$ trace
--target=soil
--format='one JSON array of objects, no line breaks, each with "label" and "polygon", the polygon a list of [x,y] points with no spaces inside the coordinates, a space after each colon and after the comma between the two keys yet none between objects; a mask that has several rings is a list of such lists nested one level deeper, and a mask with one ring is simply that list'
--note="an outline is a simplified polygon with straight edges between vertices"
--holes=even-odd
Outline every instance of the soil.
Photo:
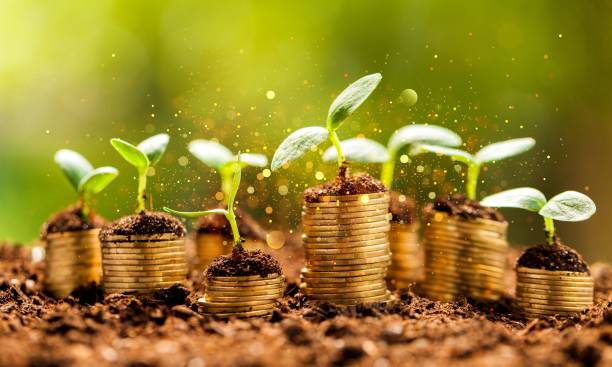
[{"label": "soil", "polygon": [[[568,319],[549,317],[528,321],[516,315],[511,305],[514,274],[508,270],[508,293],[500,302],[485,304],[466,299],[451,303],[434,302],[409,291],[398,296],[397,303],[389,305],[372,305],[349,308],[305,301],[298,288],[299,266],[285,267],[287,280],[286,295],[270,320],[263,319],[219,321],[197,314],[195,301],[203,295],[201,280],[192,272],[184,287],[178,286],[151,296],[111,295],[104,298],[95,286],[61,300],[55,300],[42,293],[42,264],[23,259],[10,260],[0,257],[0,366],[17,366],[238,366],[385,366],[408,365],[437,366],[612,366],[612,267],[606,264],[594,264],[591,269],[595,282],[595,303],[593,307]],[[299,236],[292,236],[291,241],[275,254],[284,265],[302,262]],[[508,264],[515,263],[518,252],[514,251],[508,255]],[[15,253],[0,248],[0,254]]]},{"label": "soil", "polygon": [[569,247],[557,242],[553,245],[545,244],[538,245],[527,249],[519,258],[517,262],[517,266],[555,271],[589,272],[588,265],[576,251]]},{"label": "soil", "polygon": [[304,200],[308,202],[318,202],[322,196],[334,196],[353,195],[386,192],[387,190],[383,184],[379,180],[375,179],[366,173],[360,173],[353,175],[349,175],[349,170],[348,163],[345,162],[339,169],[338,175],[335,180],[321,185],[309,188],[304,191]]},{"label": "soil", "polygon": [[99,239],[104,240],[110,236],[117,235],[129,236],[134,235],[169,234],[174,234],[179,237],[183,237],[186,231],[184,225],[176,218],[164,212],[141,212],[143,213],[123,217],[102,228]]},{"label": "soil", "polygon": [[259,275],[263,277],[273,273],[282,274],[281,266],[277,260],[269,254],[259,250],[246,250],[240,245],[234,247],[231,254],[219,256],[211,262],[205,271],[206,277],[229,276],[246,276]]},{"label": "soil", "polygon": [[391,221],[394,222],[404,224],[409,224],[414,223],[416,216],[416,204],[413,198],[411,198],[394,191],[390,192],[390,201],[389,210],[392,216]]},{"label": "soil", "polygon": [[[204,234],[214,233],[223,235],[229,239],[233,238],[231,227],[225,216],[221,214],[215,214],[202,217],[196,223],[197,233]],[[258,241],[266,241],[266,232],[250,214],[238,208],[234,210],[236,217],[239,231],[242,237]]]},{"label": "soil", "polygon": [[504,222],[505,218],[500,212],[493,208],[481,206],[478,201],[468,199],[464,194],[454,194],[450,196],[437,198],[430,210],[447,213],[447,214],[459,216],[465,219],[486,219],[500,222]]},{"label": "soil", "polygon": [[85,220],[80,206],[71,206],[53,214],[43,226],[41,233],[41,239],[45,239],[48,234],[55,233],[79,231],[100,228],[104,226],[106,222],[105,219],[93,213]]}]

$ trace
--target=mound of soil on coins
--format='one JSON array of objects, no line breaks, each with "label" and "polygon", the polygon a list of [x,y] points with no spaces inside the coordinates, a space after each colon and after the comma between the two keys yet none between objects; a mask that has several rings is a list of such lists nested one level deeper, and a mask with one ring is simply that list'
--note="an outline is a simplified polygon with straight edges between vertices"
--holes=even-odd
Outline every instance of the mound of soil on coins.
[{"label": "mound of soil on coins", "polygon": [[537,269],[541,269],[553,271],[560,271],[583,272],[589,273],[589,267],[578,253],[573,249],[558,242],[553,245],[543,244],[532,247],[526,250],[519,258],[516,266]]},{"label": "mound of soil on coins", "polygon": [[231,254],[219,256],[213,260],[206,270],[206,277],[237,276],[246,276],[259,275],[263,277],[273,273],[282,274],[281,266],[277,260],[270,255],[260,250],[246,250],[241,246],[235,246]]},{"label": "mound of soil on coins", "polygon": [[103,218],[91,212],[88,216],[84,215],[80,206],[71,206],[52,215],[45,224],[41,233],[41,239],[45,239],[48,234],[64,232],[70,232],[94,229],[103,227],[106,222]]},{"label": "mound of soil on coins", "polygon": [[179,237],[183,237],[186,231],[184,225],[176,218],[164,212],[141,212],[143,213],[123,217],[111,223],[103,228],[100,233],[100,239],[104,241],[107,238],[114,235],[121,235],[125,236],[140,235],[167,234],[174,234]]},{"label": "mound of soil on coins", "polygon": [[486,219],[500,222],[504,222],[505,218],[500,212],[493,208],[483,206],[477,201],[468,199],[464,194],[454,194],[450,196],[437,198],[433,205],[430,208],[430,210],[446,213],[453,216],[458,216],[467,219]]},{"label": "mound of soil on coins", "polygon": [[[220,234],[229,239],[233,238],[231,227],[225,216],[221,214],[214,214],[199,218],[196,227],[197,233],[202,234]],[[266,232],[250,214],[236,207],[235,213],[239,231],[244,238],[260,241],[266,241]]]},{"label": "mound of soil on coins", "polygon": [[379,180],[375,179],[366,173],[360,173],[353,175],[349,175],[347,162],[340,167],[338,175],[335,180],[321,185],[306,189],[304,192],[304,200],[308,202],[319,202],[321,196],[336,196],[353,195],[379,193],[388,191],[385,187]]},{"label": "mound of soil on coins", "polygon": [[392,216],[391,221],[397,223],[405,224],[409,224],[413,223],[416,219],[416,205],[415,200],[411,198],[397,192],[393,191],[390,194],[390,201],[389,210]]}]

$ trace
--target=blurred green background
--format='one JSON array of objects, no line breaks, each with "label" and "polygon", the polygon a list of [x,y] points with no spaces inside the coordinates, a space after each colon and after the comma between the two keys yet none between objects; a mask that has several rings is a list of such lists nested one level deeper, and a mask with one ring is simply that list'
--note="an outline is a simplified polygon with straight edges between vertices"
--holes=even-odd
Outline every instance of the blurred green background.
[{"label": "blurred green background", "polygon": [[[111,219],[130,213],[135,207],[135,171],[112,150],[108,139],[120,136],[135,143],[155,133],[168,132],[172,137],[169,149],[149,181],[155,207],[166,205],[191,209],[214,204],[219,182],[216,173],[194,159],[185,148],[193,138],[216,138],[233,150],[260,152],[270,156],[289,131],[310,124],[323,124],[329,104],[348,83],[367,73],[382,72],[384,79],[376,92],[338,132],[343,139],[361,134],[385,143],[395,129],[413,122],[439,124],[458,131],[472,150],[484,144],[513,137],[532,136],[539,142],[532,152],[489,167],[482,175],[481,195],[523,184],[538,187],[549,196],[570,188],[588,193],[598,204],[598,213],[587,222],[558,225],[561,237],[591,260],[612,260],[612,247],[608,243],[608,219],[612,213],[610,156],[612,152],[611,36],[612,2],[513,1],[506,4],[483,1],[312,1],[297,3],[262,1],[97,1],[93,2],[1,0],[0,9],[0,239],[32,242],[47,216],[76,200],[73,191],[53,162],[54,151],[67,147],[83,153],[96,166],[112,164],[120,169],[121,176],[97,200],[98,212]],[[300,215],[300,195],[304,188],[323,182],[315,177],[320,170],[328,180],[334,176],[334,167],[323,164],[314,152],[287,168],[266,178],[262,169],[245,170],[240,202],[269,228],[284,229],[296,228]],[[399,164],[395,188],[416,195],[421,203],[463,186],[453,164],[445,158],[420,157],[411,164]],[[514,244],[530,244],[543,241],[540,218],[525,212],[505,211],[512,223],[509,237]],[[420,102],[408,109],[396,99],[405,87],[417,90]],[[355,167],[378,175],[380,167]]]}]

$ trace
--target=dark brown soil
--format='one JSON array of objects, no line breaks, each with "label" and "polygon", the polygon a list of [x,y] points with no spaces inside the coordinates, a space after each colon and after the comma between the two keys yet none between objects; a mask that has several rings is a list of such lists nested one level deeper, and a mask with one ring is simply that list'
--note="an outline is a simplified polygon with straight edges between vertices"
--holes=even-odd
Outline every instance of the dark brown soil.
[{"label": "dark brown soil", "polygon": [[269,254],[259,250],[246,250],[240,246],[235,246],[230,254],[220,256],[213,260],[206,270],[206,277],[229,276],[246,276],[259,275],[263,277],[273,273],[282,274],[282,271],[279,262]]},{"label": "dark brown soil", "polygon": [[570,247],[558,243],[554,245],[542,244],[527,249],[519,258],[517,262],[518,266],[537,269],[541,269],[554,271],[589,272],[589,268],[580,255]]},{"label": "dark brown soil", "polygon": [[122,235],[126,236],[135,235],[168,234],[174,234],[180,237],[184,236],[186,231],[184,225],[176,218],[164,212],[141,212],[143,213],[123,217],[111,223],[103,228],[100,233],[100,239],[103,240],[109,236],[118,235]]},{"label": "dark brown soil", "polygon": [[413,198],[406,196],[394,191],[390,192],[390,203],[389,210],[392,215],[391,221],[398,223],[406,224],[410,224],[414,222],[416,217],[416,204]]},{"label": "dark brown soil", "polygon": [[41,233],[41,239],[45,239],[47,234],[65,232],[69,232],[93,229],[96,228],[100,228],[104,226],[106,222],[103,218],[92,213],[85,219],[80,206],[71,206],[53,214],[43,226]]},{"label": "dark brown soil", "polygon": [[459,216],[465,219],[487,219],[500,222],[504,222],[505,218],[500,212],[493,208],[481,206],[478,201],[471,200],[462,194],[454,194],[451,196],[437,198],[432,207],[433,210],[440,212],[448,213],[450,215],[454,215]]},{"label": "dark brown soil", "polygon": [[348,174],[348,163],[339,168],[339,173],[335,180],[321,185],[306,189],[304,192],[304,199],[308,202],[318,202],[320,197],[325,196],[334,196],[353,195],[386,192],[387,190],[383,184],[379,180],[375,179],[366,173],[360,173],[353,175]]},{"label": "dark brown soil", "polygon": [[[235,212],[240,234],[243,238],[261,241],[266,241],[266,232],[250,214],[236,207]],[[231,227],[224,215],[220,214],[215,214],[206,216],[200,218],[196,224],[197,232],[205,234],[212,233],[221,234],[229,239],[233,238]]]}]

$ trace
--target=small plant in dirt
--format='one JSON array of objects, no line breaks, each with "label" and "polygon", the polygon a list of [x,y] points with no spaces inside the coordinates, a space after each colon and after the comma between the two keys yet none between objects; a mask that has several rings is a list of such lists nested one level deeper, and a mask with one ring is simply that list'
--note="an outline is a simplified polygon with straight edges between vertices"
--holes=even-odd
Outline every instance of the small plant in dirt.
[{"label": "small plant in dirt", "polygon": [[165,151],[169,142],[169,135],[165,134],[159,134],[143,140],[137,146],[118,138],[111,139],[111,144],[115,149],[125,160],[136,168],[138,173],[137,205],[136,212],[137,214],[145,211],[146,188],[147,182],[147,175],[149,168],[158,163]]},{"label": "small plant in dirt", "polygon": [[361,78],[350,85],[338,95],[331,105],[328,112],[327,117],[326,127],[314,126],[302,128],[297,130],[291,134],[280,144],[273,157],[271,167],[273,171],[277,170],[286,164],[302,156],[309,151],[316,149],[317,146],[327,140],[332,143],[336,151],[338,165],[340,168],[345,160],[345,156],[337,134],[337,130],[342,124],[370,95],[378,85],[382,78],[381,74],[375,73]]},{"label": "small plant in dirt", "polygon": [[94,168],[89,161],[80,154],[72,150],[62,149],[55,154],[55,161],[59,166],[78,195],[78,205],[83,221],[87,223],[92,215],[91,202],[93,195],[100,193],[103,190],[117,177],[118,171],[116,168],[109,166]]},{"label": "small plant in dirt", "polygon": [[474,154],[469,153],[465,151],[453,148],[427,144],[419,144],[414,146],[411,151],[412,155],[430,152],[435,154],[449,156],[453,161],[457,161],[467,165],[466,186],[466,193],[469,200],[477,200],[477,186],[481,168],[485,163],[493,163],[520,154],[529,150],[535,145],[535,140],[531,138],[519,138],[494,143],[484,147]]}]

